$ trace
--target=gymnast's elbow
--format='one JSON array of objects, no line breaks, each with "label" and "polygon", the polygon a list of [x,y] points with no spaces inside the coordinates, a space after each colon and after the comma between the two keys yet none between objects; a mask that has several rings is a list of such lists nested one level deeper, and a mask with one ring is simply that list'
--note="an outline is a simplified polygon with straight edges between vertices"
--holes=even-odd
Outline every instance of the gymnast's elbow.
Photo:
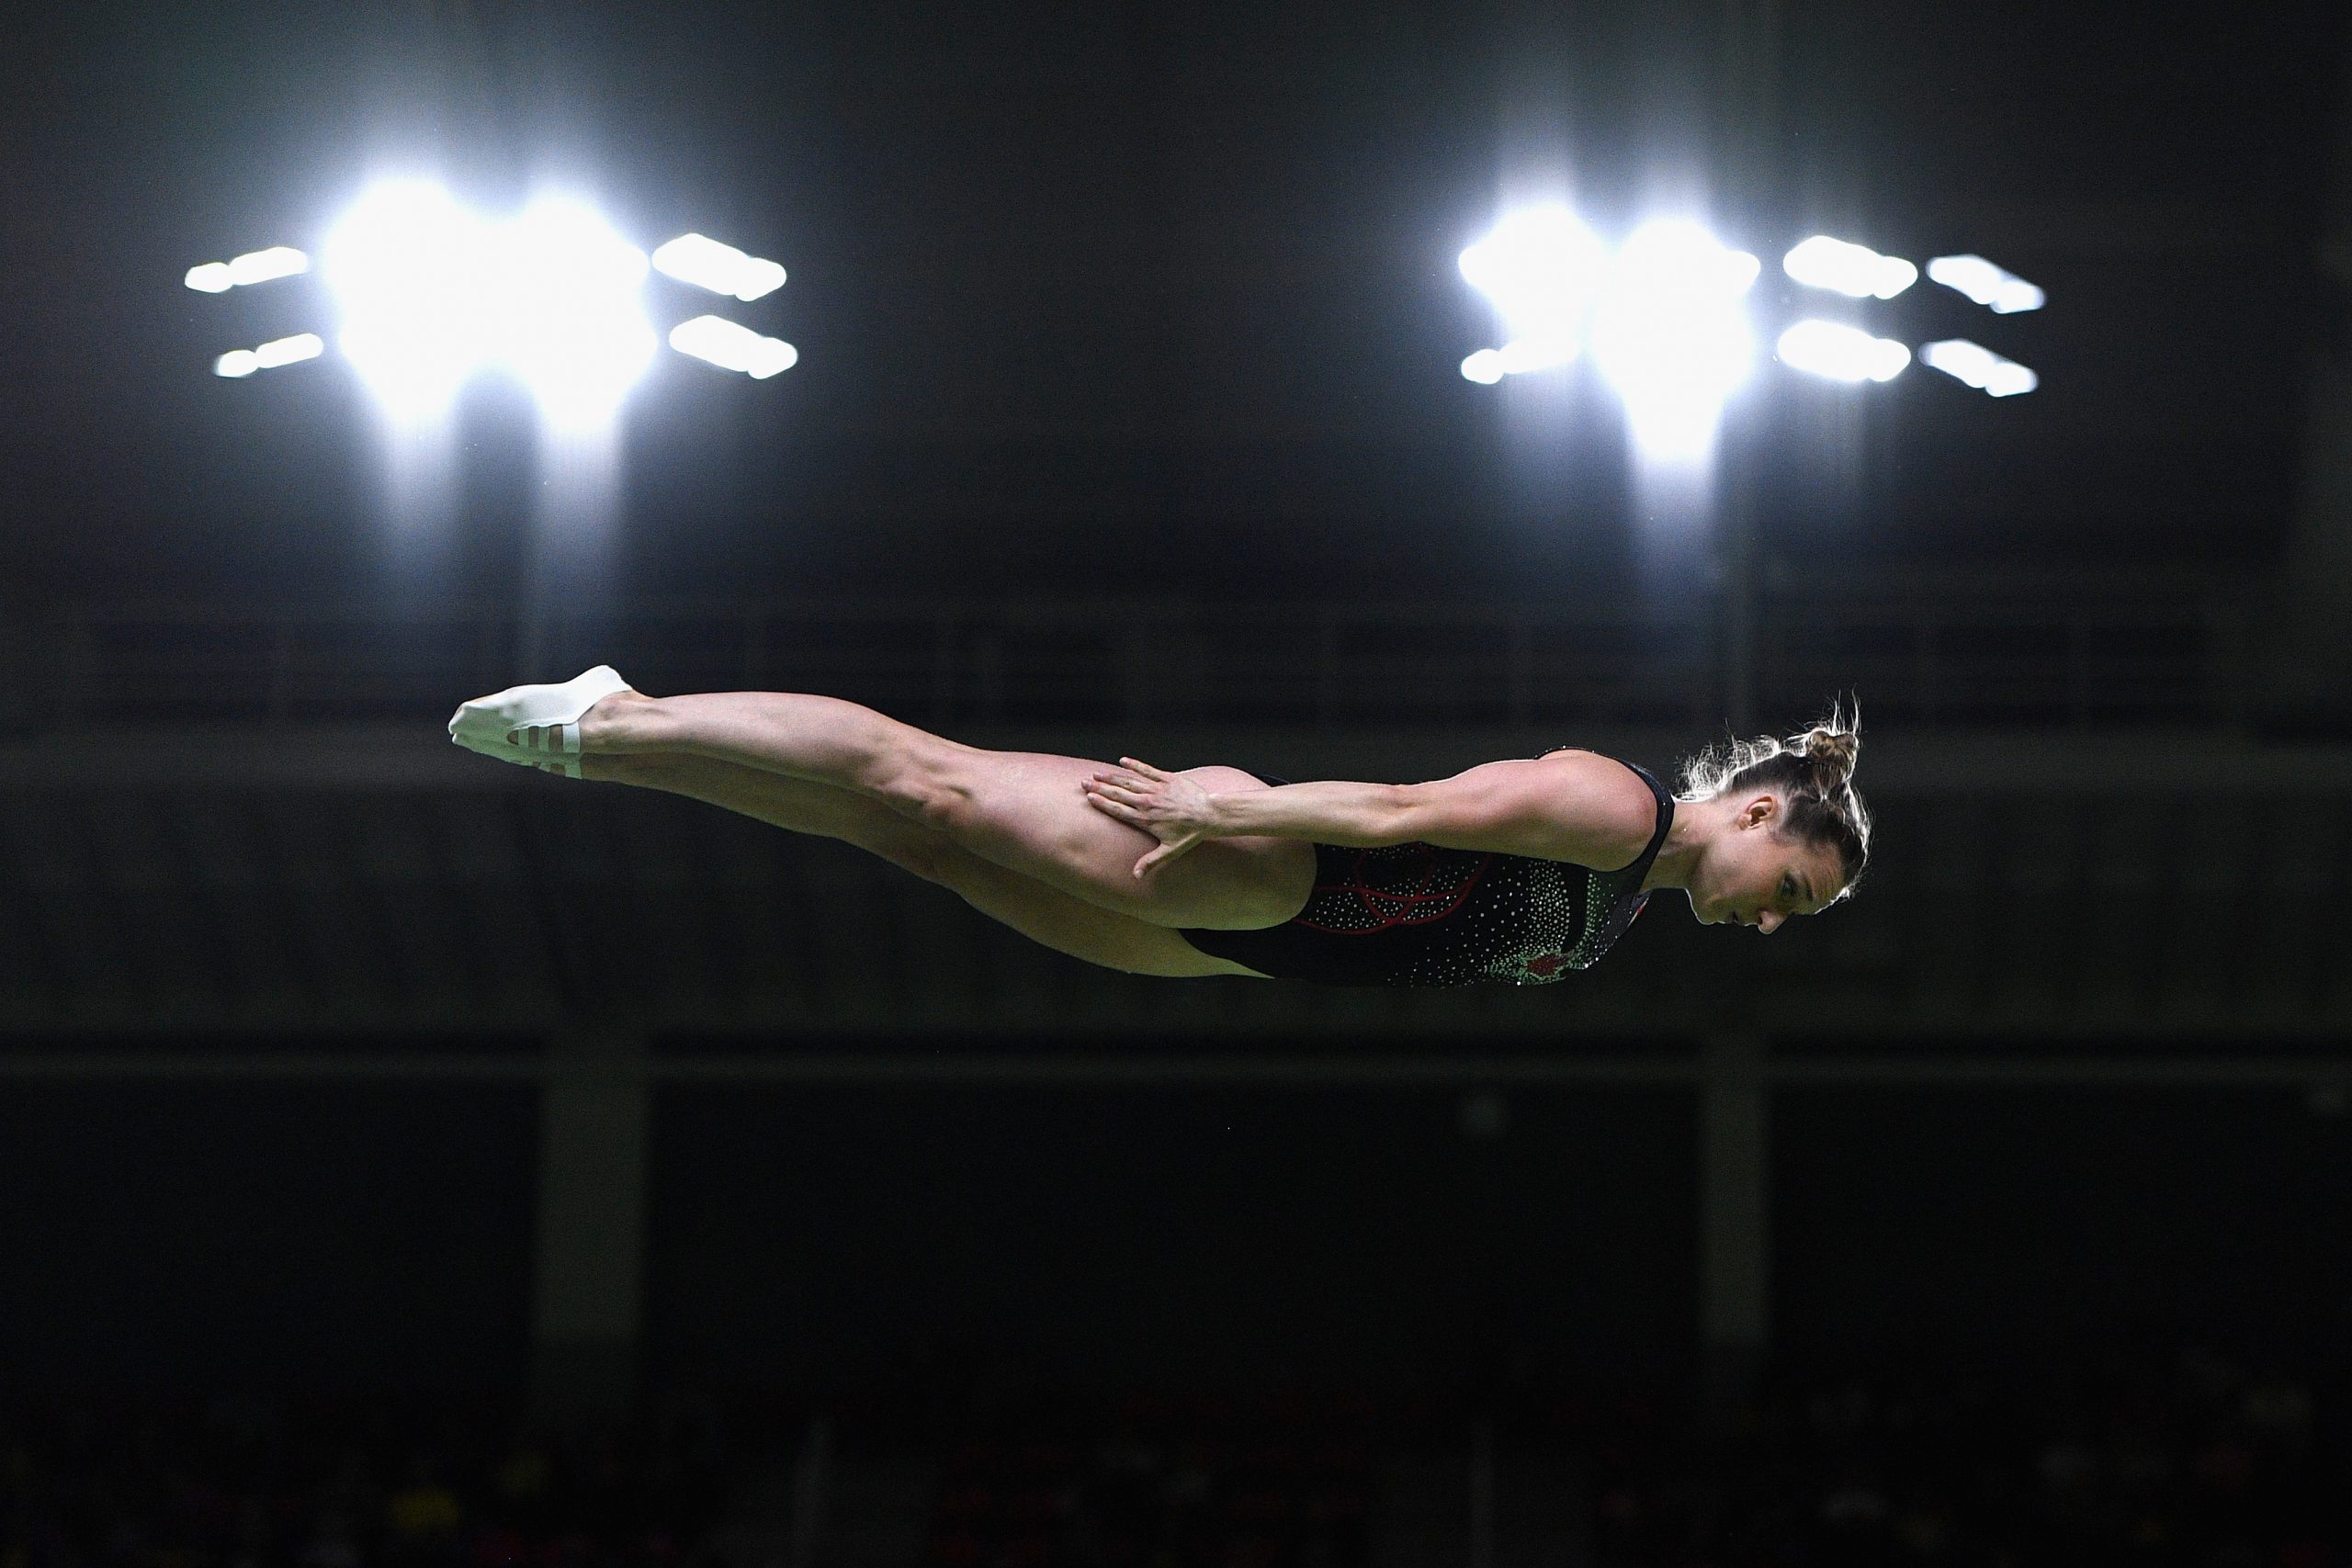
[{"label": "gymnast's elbow", "polygon": [[1408,784],[1390,784],[1368,787],[1377,792],[1367,797],[1355,821],[1350,824],[1354,836],[1330,840],[1353,847],[1380,848],[1420,841],[1431,816],[1423,786]]},{"label": "gymnast's elbow", "polygon": [[1358,829],[1353,837],[1344,841],[1354,847],[1375,848],[1393,846],[1416,841],[1416,800],[1411,784],[1385,784],[1374,786],[1352,827]]}]

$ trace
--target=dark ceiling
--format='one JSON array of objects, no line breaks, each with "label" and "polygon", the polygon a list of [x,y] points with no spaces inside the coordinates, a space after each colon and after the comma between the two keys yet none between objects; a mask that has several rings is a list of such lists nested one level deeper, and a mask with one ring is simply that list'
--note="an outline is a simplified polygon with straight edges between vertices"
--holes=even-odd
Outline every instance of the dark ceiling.
[{"label": "dark ceiling", "polygon": [[[1611,0],[1563,5],[1039,4],[562,7],[442,3],[340,10],[266,1],[240,6],[88,7],[15,24],[0,164],[6,587],[13,602],[165,592],[360,600],[417,588],[387,547],[365,404],[333,361],[232,383],[206,373],[213,353],[322,321],[325,303],[303,281],[215,299],[179,287],[186,266],[269,243],[309,243],[374,165],[438,161],[462,187],[500,201],[537,168],[594,182],[622,230],[644,243],[695,227],[785,262],[793,281],[737,315],[798,344],[799,367],[756,386],[666,355],[633,407],[616,581],[643,591],[1542,594],[1620,563],[1635,531],[1614,403],[1581,369],[1487,389],[1455,369],[1495,329],[1453,261],[1511,197],[1567,193],[1605,233],[1705,181],[1710,129],[1724,122],[1718,6]],[[1968,334],[2036,367],[2041,389],[1997,402],[1923,370],[1856,391],[1763,368],[1732,429],[1770,551],[1920,567],[2120,558],[2260,566],[2274,557],[2291,503],[2309,345],[2346,318],[2316,260],[2347,73],[2345,18],[2280,7],[2204,8],[2157,30],[2145,6],[1788,4],[1759,177],[1717,192],[1718,229],[1768,259],[1757,309],[1767,324],[1807,305],[1771,264],[1815,227],[1910,255],[1979,249],[2049,289],[2046,311],[1998,319],[1930,287],[1853,316],[1910,341]],[[463,503],[430,581],[482,597],[512,586],[534,491],[526,412],[494,385],[468,402]]]}]

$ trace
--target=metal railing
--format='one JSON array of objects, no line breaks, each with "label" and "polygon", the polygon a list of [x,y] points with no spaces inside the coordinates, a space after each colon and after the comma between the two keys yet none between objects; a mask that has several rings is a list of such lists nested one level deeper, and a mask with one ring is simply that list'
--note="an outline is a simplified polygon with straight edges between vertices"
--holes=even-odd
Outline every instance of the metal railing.
[{"label": "metal railing", "polygon": [[[465,696],[606,659],[652,691],[763,688],[829,692],[921,723],[1236,724],[1321,728],[1389,724],[1721,724],[1724,615],[1713,594],[1664,605],[1617,601],[1570,605],[1342,603],[1204,604],[1161,602],[662,601],[602,606],[526,626],[497,604],[409,610],[336,605],[261,609],[170,604],[62,607],[8,616],[1,643],[18,691],[37,694],[40,719],[68,725],[149,721],[283,724],[441,715]],[[1763,584],[1756,659],[1759,711],[1774,723],[1804,719],[1838,694],[1858,694],[1870,716],[1916,725],[2239,724],[2253,685],[2249,640],[2259,609],[2254,583],[2208,576],[1799,581],[1782,572]]]}]

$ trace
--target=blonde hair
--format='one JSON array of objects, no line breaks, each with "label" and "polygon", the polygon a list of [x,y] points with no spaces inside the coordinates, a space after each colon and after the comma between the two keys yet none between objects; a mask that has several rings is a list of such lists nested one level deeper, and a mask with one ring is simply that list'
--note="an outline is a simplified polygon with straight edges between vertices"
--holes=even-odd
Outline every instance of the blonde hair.
[{"label": "blonde hair", "polygon": [[1767,736],[1744,740],[1729,737],[1684,761],[1679,801],[1692,803],[1712,799],[1727,791],[1762,788],[1782,795],[1785,814],[1776,831],[1780,837],[1835,846],[1841,861],[1843,886],[1832,903],[1851,895],[1867,864],[1871,828],[1869,811],[1852,784],[1860,745],[1860,704],[1849,713],[1840,701],[1823,720],[1784,739]]}]

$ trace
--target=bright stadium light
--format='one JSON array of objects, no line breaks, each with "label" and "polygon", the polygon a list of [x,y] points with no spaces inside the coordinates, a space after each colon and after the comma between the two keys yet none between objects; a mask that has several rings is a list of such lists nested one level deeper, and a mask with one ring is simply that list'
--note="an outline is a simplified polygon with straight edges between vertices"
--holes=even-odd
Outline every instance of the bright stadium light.
[{"label": "bright stadium light", "polygon": [[306,253],[292,247],[280,245],[240,255],[227,264],[231,281],[234,286],[249,286],[308,272],[311,263]]},{"label": "bright stadium light", "polygon": [[1488,385],[1512,375],[1571,363],[1590,344],[1605,375],[1625,401],[1637,446],[1651,457],[1681,460],[1710,451],[1722,402],[1747,374],[1755,349],[1741,299],[1759,271],[1756,257],[1724,246],[1696,223],[1657,220],[1637,229],[1613,260],[1593,234],[1564,207],[1544,206],[1515,211],[1458,257],[1464,279],[1487,296],[1503,318],[1508,342],[1468,356],[1460,367],[1465,378]]},{"label": "bright stadium light", "polygon": [[1489,299],[1502,317],[1508,340],[1530,345],[1505,372],[1567,363],[1581,352],[1589,320],[1609,274],[1607,254],[1597,238],[1565,207],[1545,206],[1523,209],[1507,216],[1488,234],[1459,254],[1458,265],[1464,278]]},{"label": "bright stadium light", "polygon": [[784,285],[786,277],[785,267],[692,231],[665,243],[651,254],[651,266],[666,276],[712,292],[729,296],[750,303]]},{"label": "bright stadium light", "polygon": [[1838,292],[1852,298],[1891,299],[1910,287],[1919,276],[1917,267],[1903,258],[1883,255],[1864,246],[1815,234],[1791,249],[1783,258],[1783,270],[1791,278],[1804,285]]},{"label": "bright stadium light", "polygon": [[1464,361],[1463,373],[1466,378],[1490,385],[1504,377],[1547,369],[1571,362],[1578,352],[1572,341],[1560,338],[1516,339],[1498,349],[1482,350]]},{"label": "bright stadium light", "polygon": [[266,369],[278,367],[319,357],[324,353],[324,342],[318,334],[304,333],[271,341],[259,345],[254,352],[257,367]]},{"label": "bright stadium light", "polygon": [[233,350],[218,357],[214,364],[214,374],[228,378],[243,378],[260,370],[278,367],[319,357],[324,351],[324,342],[317,334],[305,333],[267,342],[252,350]]},{"label": "bright stadium light", "polygon": [[1498,351],[1500,367],[1507,374],[1522,374],[1554,367],[1573,361],[1578,351],[1573,341],[1563,338],[1525,338],[1514,340]]},{"label": "bright stadium light", "polygon": [[589,209],[571,200],[540,197],[506,223],[491,222],[462,210],[443,188],[425,181],[399,181],[370,189],[334,230],[324,249],[323,272],[345,313],[338,345],[397,421],[423,421],[446,411],[459,387],[483,366],[505,367],[530,388],[547,418],[561,427],[582,427],[609,420],[653,355],[657,341],[638,300],[648,262]]},{"label": "bright stadium light", "polygon": [[2038,377],[2030,368],[2007,359],[1967,340],[1945,340],[1924,344],[1917,353],[1921,362],[1997,398],[2032,391],[2038,385]]},{"label": "bright stadium light", "polygon": [[1645,224],[1631,235],[1618,254],[1607,294],[1597,311],[1591,333],[1595,358],[1625,403],[1636,446],[1649,458],[1677,462],[1702,459],[1712,451],[1722,404],[1750,373],[1755,346],[1742,301],[1759,271],[1755,256],[1725,247],[1703,228],[1686,220],[1660,220]]},{"label": "bright stadium light", "polygon": [[752,332],[737,323],[706,314],[679,324],[669,333],[669,344],[679,352],[726,369],[741,372],[761,380],[777,374],[797,363],[797,352],[791,344]]},{"label": "bright stadium light", "polygon": [[276,246],[241,255],[227,263],[208,263],[189,269],[183,278],[187,288],[201,292],[222,293],[232,288],[254,285],[307,272],[311,263],[306,253],[289,246]]},{"label": "bright stadium light", "polygon": [[496,315],[481,287],[478,261],[485,248],[481,224],[436,184],[410,180],[382,184],[368,191],[331,231],[322,249],[322,272],[344,313],[337,345],[390,414],[399,423],[424,422],[445,412],[477,363]]},{"label": "bright stadium light", "polygon": [[545,199],[534,202],[498,235],[509,311],[496,343],[496,357],[530,388],[547,417],[562,427],[592,427],[610,420],[657,350],[657,338],[637,300],[649,266],[646,256],[621,239],[592,209],[569,200]]},{"label": "bright stadium light", "polygon": [[1930,279],[1962,294],[1996,313],[2007,314],[2041,309],[2046,298],[2041,289],[1974,254],[1931,258],[1926,269]]},{"label": "bright stadium light", "polygon": [[1906,367],[1912,358],[1909,350],[1900,343],[1875,337],[1852,326],[1819,320],[1805,320],[1792,326],[1780,336],[1776,347],[1777,357],[1792,367],[1825,378],[1849,382],[1890,380]]}]

